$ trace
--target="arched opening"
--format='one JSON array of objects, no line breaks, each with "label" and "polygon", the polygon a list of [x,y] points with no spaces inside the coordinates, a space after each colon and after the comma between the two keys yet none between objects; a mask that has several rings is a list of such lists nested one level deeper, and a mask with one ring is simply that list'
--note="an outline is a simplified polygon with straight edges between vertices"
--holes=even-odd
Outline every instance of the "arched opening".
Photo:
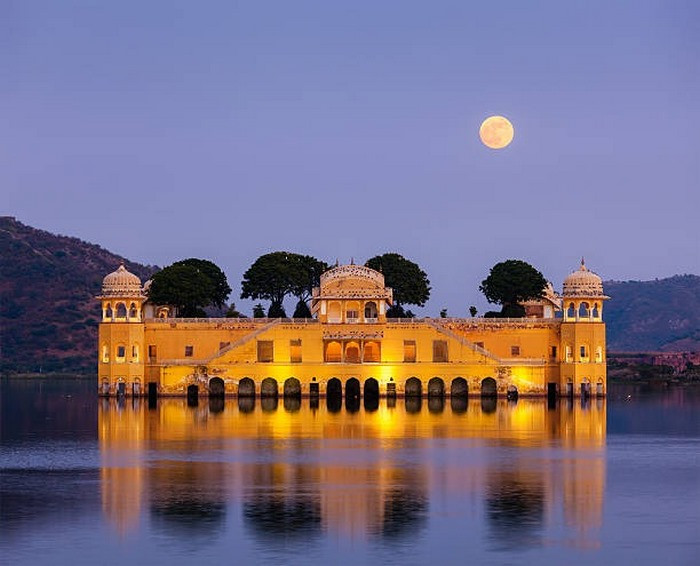
[{"label": "arched opening", "polygon": [[580,303],[579,312],[579,318],[589,318],[590,316],[590,308],[589,303],[585,302]]},{"label": "arched opening", "polygon": [[512,384],[508,386],[507,391],[507,399],[511,401],[517,401],[518,397],[518,390],[516,386]]},{"label": "arched opening", "polygon": [[364,404],[365,410],[373,411],[378,409],[379,401],[379,384],[377,380],[373,378],[368,378],[364,383]]},{"label": "arched opening", "polygon": [[371,301],[366,303],[365,302],[364,315],[365,321],[370,322],[374,322],[377,318],[377,306],[375,302]]},{"label": "arched opening", "polygon": [[342,384],[339,378],[331,378],[327,383],[326,389],[326,393],[327,397],[342,397]]},{"label": "arched opening", "polygon": [[187,402],[188,406],[196,406],[198,403],[198,395],[199,393],[197,384],[192,384],[187,387]]},{"label": "arched opening", "polygon": [[116,362],[120,363],[124,363],[126,359],[126,346],[123,344],[118,344],[116,350]]},{"label": "arched opening", "polygon": [[572,319],[576,318],[576,311],[574,303],[570,303],[568,308],[567,311],[567,318]]},{"label": "arched opening", "polygon": [[340,342],[336,341],[331,341],[327,343],[326,342],[325,359],[326,362],[335,363],[340,363],[342,360],[342,347]]},{"label": "arched opening", "polygon": [[459,377],[453,379],[451,385],[451,392],[450,390],[451,397],[466,398],[468,395],[468,384],[465,378]]},{"label": "arched opening", "polygon": [[132,345],[131,354],[131,361],[135,363],[139,363],[140,353],[139,344],[134,344]]},{"label": "arched opening", "polygon": [[404,388],[404,393],[406,397],[422,397],[422,384],[420,380],[416,377],[410,377],[406,382]]},{"label": "arched opening", "polygon": [[261,383],[261,398],[272,398],[278,396],[278,383],[274,378],[268,377],[263,379]]},{"label": "arched opening", "polygon": [[225,384],[222,378],[214,377],[209,380],[208,387],[210,397],[224,397],[225,393]]},{"label": "arched opening", "polygon": [[103,378],[101,386],[101,391],[102,395],[107,396],[109,396],[110,392],[110,384],[108,379],[107,378]]},{"label": "arched opening", "polygon": [[380,352],[380,346],[379,342],[372,341],[368,341],[364,343],[363,360],[364,362],[377,363],[381,361]]},{"label": "arched opening", "polygon": [[126,307],[124,303],[118,303],[116,306],[116,318],[125,319],[127,315],[127,311]]},{"label": "arched opening", "polygon": [[598,346],[596,347],[595,358],[595,362],[600,364],[603,360],[603,355],[602,346]]},{"label": "arched opening", "polygon": [[359,303],[356,301],[352,301],[347,303],[346,304],[346,322],[350,323],[354,323],[358,321],[359,317]]},{"label": "arched opening", "polygon": [[328,306],[328,313],[327,318],[329,323],[339,323],[342,321],[341,310],[341,304],[338,302],[330,302]]},{"label": "arched opening", "polygon": [[602,381],[603,380],[599,380],[596,385],[596,397],[600,397],[604,396],[604,385]]},{"label": "arched opening", "polygon": [[238,388],[238,396],[245,398],[254,398],[256,394],[255,389],[255,384],[252,378],[246,377],[239,381]]},{"label": "arched opening", "polygon": [[438,397],[442,398],[444,395],[444,381],[438,377],[434,377],[429,380],[428,385],[428,397]]},{"label": "arched opening", "polygon": [[283,390],[285,398],[301,398],[301,384],[299,380],[293,377],[291,377],[284,381],[284,386]]},{"label": "arched opening", "polygon": [[140,378],[134,378],[134,380],[132,383],[132,395],[135,397],[139,397],[141,394],[141,382]]},{"label": "arched opening", "polygon": [[497,383],[495,379],[490,377],[484,378],[481,383],[481,397],[497,397]]},{"label": "arched opening", "polygon": [[591,391],[591,384],[589,379],[587,378],[583,378],[583,380],[580,385],[581,397],[585,399],[589,397],[590,397]]},{"label": "arched opening", "polygon": [[102,351],[102,359],[103,363],[108,363],[110,360],[109,352],[109,348],[108,344],[103,344]]},{"label": "arched opening", "polygon": [[356,341],[351,341],[346,344],[345,351],[345,363],[360,363],[360,350],[359,345]]},{"label": "arched opening", "polygon": [[108,303],[105,310],[105,318],[109,320],[111,320],[113,317],[113,311],[111,306],[112,305]]},{"label": "arched opening", "polygon": [[596,319],[600,318],[600,312],[598,303],[595,303],[592,312],[592,317]]},{"label": "arched opening", "polygon": [[361,394],[361,389],[359,380],[355,378],[351,378],[346,381],[345,387],[346,393],[346,399],[359,399]]},{"label": "arched opening", "polygon": [[132,302],[129,309],[129,318],[132,319],[137,319],[138,317],[138,311],[135,303]]}]

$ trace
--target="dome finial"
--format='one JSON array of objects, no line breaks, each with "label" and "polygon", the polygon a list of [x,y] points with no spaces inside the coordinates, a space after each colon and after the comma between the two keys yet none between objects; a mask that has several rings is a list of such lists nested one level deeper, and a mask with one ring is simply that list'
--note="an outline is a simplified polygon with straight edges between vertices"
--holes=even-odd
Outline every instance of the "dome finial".
[{"label": "dome finial", "polygon": [[351,263],[349,264],[354,265],[355,265],[354,261],[354,257],[351,257]]},{"label": "dome finial", "polygon": [[588,271],[586,266],[585,265],[585,259],[583,255],[581,258],[581,265],[580,270],[583,271]]}]

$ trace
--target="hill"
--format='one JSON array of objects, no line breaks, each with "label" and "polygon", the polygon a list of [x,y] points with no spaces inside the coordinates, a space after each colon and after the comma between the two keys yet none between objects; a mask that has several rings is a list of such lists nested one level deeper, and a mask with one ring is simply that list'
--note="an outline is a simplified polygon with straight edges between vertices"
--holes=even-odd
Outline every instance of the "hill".
[{"label": "hill", "polygon": [[649,281],[604,282],[605,293],[613,297],[606,304],[604,312],[608,335],[608,350],[617,352],[670,351],[700,351],[700,277],[696,275],[678,275],[669,278]]},{"label": "hill", "polygon": [[114,270],[122,260],[128,269],[143,279],[148,278],[157,268],[131,262],[100,247],[75,238],[56,235],[24,225],[11,217],[0,217],[0,370],[5,371],[37,372],[42,371],[94,371],[96,360],[95,350],[99,309],[94,297],[100,293],[102,280],[106,273]]}]

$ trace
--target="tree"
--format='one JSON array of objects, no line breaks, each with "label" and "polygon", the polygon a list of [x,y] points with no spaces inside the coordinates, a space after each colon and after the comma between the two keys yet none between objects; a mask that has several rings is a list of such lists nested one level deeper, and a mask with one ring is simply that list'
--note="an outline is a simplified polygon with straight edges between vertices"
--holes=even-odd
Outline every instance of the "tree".
[{"label": "tree", "polygon": [[273,300],[268,311],[267,318],[286,318],[286,312],[282,303]]},{"label": "tree", "polygon": [[226,318],[247,318],[246,316],[239,312],[236,308],[235,303],[231,303],[227,310],[225,314]]},{"label": "tree", "polygon": [[253,308],[253,318],[264,318],[266,317],[263,305],[261,303],[257,303]]},{"label": "tree", "polygon": [[293,318],[311,318],[311,313],[309,308],[307,304],[304,300],[300,299],[297,304],[295,310],[293,314]]},{"label": "tree", "polygon": [[[403,311],[403,305],[408,304],[423,307],[430,297],[430,283],[425,272],[415,263],[396,253],[386,253],[367,260],[365,265],[383,273],[385,280],[385,284],[393,289],[394,308],[396,313],[403,313],[405,317],[408,313]],[[387,313],[388,318],[392,311],[391,307]]]},{"label": "tree", "polygon": [[276,304],[275,311],[282,307],[285,297],[290,294],[305,302],[311,297],[313,287],[319,284],[320,276],[328,267],[326,263],[309,256],[283,251],[279,251],[260,256],[245,273],[243,278],[241,298],[247,298],[268,300]]},{"label": "tree", "polygon": [[[526,262],[519,260],[507,260],[493,266],[487,278],[483,280],[479,288],[490,303],[502,305],[500,317],[522,317],[526,314],[521,302],[542,297],[547,281],[539,271]],[[495,312],[491,311],[486,315],[497,316]]]},{"label": "tree", "polygon": [[476,317],[478,311],[476,307],[476,306],[473,305],[469,307],[469,312],[471,316],[472,317]]},{"label": "tree", "polygon": [[231,289],[228,284],[225,275],[218,266],[207,260],[192,258],[186,260],[178,261],[154,274],[148,293],[149,300],[156,304],[174,305],[177,309],[180,317],[205,317],[204,307],[212,305],[221,308],[225,304]]},{"label": "tree", "polygon": [[442,308],[439,314],[440,318],[447,318],[447,308]]}]

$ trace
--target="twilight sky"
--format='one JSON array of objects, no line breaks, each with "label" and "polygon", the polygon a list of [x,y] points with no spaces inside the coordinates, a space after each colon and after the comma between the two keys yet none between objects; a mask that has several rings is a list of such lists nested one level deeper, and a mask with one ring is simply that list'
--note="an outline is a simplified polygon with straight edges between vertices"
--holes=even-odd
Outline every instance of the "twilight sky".
[{"label": "twilight sky", "polygon": [[[361,262],[378,253],[394,250],[419,263],[429,275],[434,293],[423,313],[433,315],[446,306],[451,316],[465,316],[469,305],[487,306],[476,288],[494,263],[509,258],[526,259],[557,286],[584,254],[589,266],[607,279],[645,279],[700,271],[700,141],[700,2],[688,1],[489,2],[441,1],[266,2],[3,0],[0,13],[0,212],[36,227],[89,240],[137,261],[162,265],[191,256],[212,259],[227,272],[238,305],[249,312],[250,302],[238,300],[240,276],[259,254],[282,249],[314,255],[329,262]],[[515,140],[506,150],[489,150],[477,139],[480,122],[494,112],[508,117],[516,127]]]}]

